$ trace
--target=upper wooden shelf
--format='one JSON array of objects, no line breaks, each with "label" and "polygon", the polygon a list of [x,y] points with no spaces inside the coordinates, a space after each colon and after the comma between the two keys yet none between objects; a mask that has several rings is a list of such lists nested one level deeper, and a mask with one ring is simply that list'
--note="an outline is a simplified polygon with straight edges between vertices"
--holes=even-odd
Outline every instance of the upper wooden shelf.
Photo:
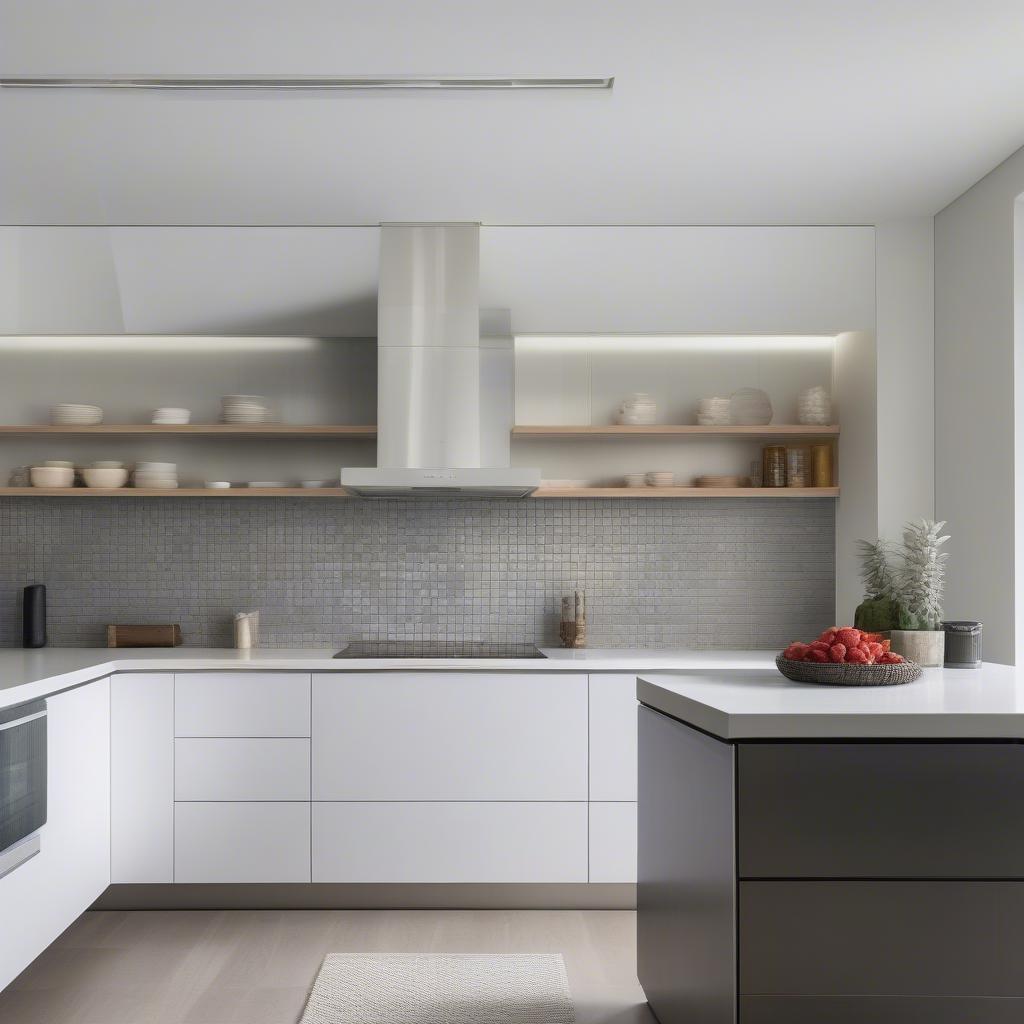
[{"label": "upper wooden shelf", "polygon": [[373,440],[377,434],[376,425],[306,425],[271,423],[249,424],[105,424],[87,426],[42,424],[32,425],[0,425],[0,436],[126,436],[179,435],[199,437],[221,436],[226,437],[294,438],[344,438]]},{"label": "upper wooden shelf", "polygon": [[249,498],[272,497],[321,498],[348,498],[353,496],[341,487],[306,488],[287,487],[283,488],[261,488],[239,487],[226,488],[184,487],[165,489],[155,489],[128,487],[112,489],[82,487],[52,488],[30,487],[0,487],[0,496],[15,497],[99,498],[104,497],[129,498],[169,498],[182,497],[205,498]]},{"label": "upper wooden shelf", "polygon": [[839,425],[772,424],[761,426],[717,426],[656,424],[652,425],[517,425],[512,428],[512,437],[542,439],[603,439],[636,437],[643,438],[669,438],[692,437],[731,438],[802,437],[806,438],[835,437],[839,435]]},{"label": "upper wooden shelf", "polygon": [[766,488],[744,487],[729,488],[681,486],[660,488],[656,487],[598,487],[552,488],[542,486],[531,496],[535,498],[601,498],[624,499],[691,498],[774,498],[789,499],[826,498],[839,497],[839,487],[782,487]]}]

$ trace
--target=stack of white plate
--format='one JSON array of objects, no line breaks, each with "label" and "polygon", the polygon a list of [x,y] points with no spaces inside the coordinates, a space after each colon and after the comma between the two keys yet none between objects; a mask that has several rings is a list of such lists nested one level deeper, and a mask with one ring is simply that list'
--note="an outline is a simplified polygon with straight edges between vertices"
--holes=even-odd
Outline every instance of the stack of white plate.
[{"label": "stack of white plate", "polygon": [[177,469],[176,464],[159,462],[140,462],[136,464],[133,480],[135,488],[152,489],[174,489],[178,488]]},{"label": "stack of white plate", "polygon": [[708,426],[719,426],[728,425],[732,422],[731,417],[731,399],[723,397],[708,397],[699,399],[697,410],[697,424]]},{"label": "stack of white plate", "polygon": [[168,407],[164,407],[154,411],[152,418],[152,423],[157,424],[188,424],[190,421],[190,410],[184,408]]},{"label": "stack of white plate", "polygon": [[103,409],[97,406],[81,404],[57,404],[51,408],[51,423],[55,425],[95,425],[101,423],[103,419]]},{"label": "stack of white plate", "polygon": [[253,424],[267,422],[269,410],[264,396],[244,395],[230,395],[222,397],[222,422],[233,424]]}]

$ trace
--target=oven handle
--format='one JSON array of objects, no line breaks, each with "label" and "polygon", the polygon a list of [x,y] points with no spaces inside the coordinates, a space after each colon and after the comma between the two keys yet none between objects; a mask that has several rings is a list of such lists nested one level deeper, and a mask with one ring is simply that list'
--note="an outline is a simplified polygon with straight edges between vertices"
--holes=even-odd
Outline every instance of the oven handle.
[{"label": "oven handle", "polygon": [[35,713],[16,720],[0,724],[0,732],[14,728],[47,716],[47,710],[44,709]]}]

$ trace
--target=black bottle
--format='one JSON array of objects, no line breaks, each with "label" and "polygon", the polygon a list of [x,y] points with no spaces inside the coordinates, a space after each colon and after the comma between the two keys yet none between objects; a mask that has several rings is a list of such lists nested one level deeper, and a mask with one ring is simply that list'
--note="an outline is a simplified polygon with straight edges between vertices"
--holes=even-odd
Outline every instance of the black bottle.
[{"label": "black bottle", "polygon": [[42,648],[47,644],[46,625],[46,586],[41,584],[34,584],[25,587],[23,593],[23,648]]}]

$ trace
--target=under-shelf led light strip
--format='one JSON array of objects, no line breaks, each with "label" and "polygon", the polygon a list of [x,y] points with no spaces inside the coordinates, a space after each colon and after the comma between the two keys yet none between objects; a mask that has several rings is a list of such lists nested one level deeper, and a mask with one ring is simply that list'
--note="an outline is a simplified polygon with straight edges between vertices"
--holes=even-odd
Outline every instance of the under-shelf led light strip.
[{"label": "under-shelf led light strip", "polygon": [[835,337],[822,335],[663,335],[620,334],[616,335],[516,335],[515,342],[518,351],[557,354],[571,352],[612,352],[623,353],[685,351],[718,352],[818,351],[832,351],[836,341]]},{"label": "under-shelf led light strip", "polygon": [[139,90],[182,90],[349,91],[388,90],[501,90],[612,89],[614,76],[569,77],[541,76],[429,76],[407,75],[353,76],[182,76],[0,76],[0,87],[18,89]]}]

